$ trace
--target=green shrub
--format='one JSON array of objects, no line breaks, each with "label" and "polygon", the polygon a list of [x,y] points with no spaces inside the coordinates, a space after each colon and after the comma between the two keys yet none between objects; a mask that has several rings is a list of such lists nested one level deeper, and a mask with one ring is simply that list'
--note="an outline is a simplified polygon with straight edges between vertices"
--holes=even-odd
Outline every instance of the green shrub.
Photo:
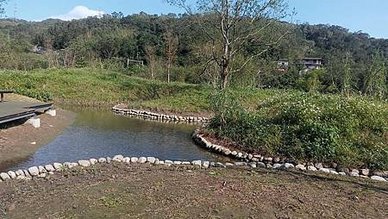
[{"label": "green shrub", "polygon": [[374,101],[359,97],[355,98],[346,98],[340,96],[293,92],[289,94],[278,95],[262,103],[255,112],[248,112],[239,110],[225,115],[222,122],[220,117],[215,117],[208,128],[221,136],[229,138],[250,150],[254,150],[271,155],[278,155],[303,160],[326,162],[337,162],[341,164],[359,167],[363,166],[376,169],[388,168],[388,108],[386,103]]}]

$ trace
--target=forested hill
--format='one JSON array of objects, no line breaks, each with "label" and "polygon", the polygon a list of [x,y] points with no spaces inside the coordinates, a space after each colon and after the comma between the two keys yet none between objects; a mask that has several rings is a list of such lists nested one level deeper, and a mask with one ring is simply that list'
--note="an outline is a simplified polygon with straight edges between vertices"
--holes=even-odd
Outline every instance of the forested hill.
[{"label": "forested hill", "polygon": [[[211,15],[206,15],[199,17],[172,14],[159,16],[142,13],[124,17],[121,13],[114,13],[100,18],[90,18],[68,22],[57,20],[47,20],[40,22],[29,22],[21,20],[0,20],[0,68],[28,70],[34,68],[65,67],[97,67],[121,69],[137,76],[165,79],[165,64],[171,62],[172,80],[194,83],[208,82],[216,79],[212,67],[208,65],[209,55],[209,43],[202,26],[198,25],[195,21],[199,19],[212,19]],[[322,87],[318,88],[327,91],[339,91],[344,89],[344,80],[349,80],[351,88],[360,92],[373,75],[371,71],[378,65],[386,64],[388,55],[388,39],[375,39],[365,33],[359,32],[353,33],[343,27],[327,25],[312,25],[306,24],[296,25],[278,21],[272,29],[264,33],[262,38],[258,39],[264,45],[267,39],[284,31],[288,33],[285,39],[257,58],[252,64],[245,67],[242,72],[232,78],[232,82],[244,85],[280,87],[292,87],[297,85],[300,70],[297,65],[292,65],[305,57],[316,57],[323,58],[326,71],[318,76]],[[288,59],[291,63],[288,75],[274,71],[278,59]],[[252,46],[248,43],[239,57],[242,61],[253,51],[261,48]],[[132,60],[143,61],[146,67],[136,66]],[[349,73],[349,78],[343,78]]]}]

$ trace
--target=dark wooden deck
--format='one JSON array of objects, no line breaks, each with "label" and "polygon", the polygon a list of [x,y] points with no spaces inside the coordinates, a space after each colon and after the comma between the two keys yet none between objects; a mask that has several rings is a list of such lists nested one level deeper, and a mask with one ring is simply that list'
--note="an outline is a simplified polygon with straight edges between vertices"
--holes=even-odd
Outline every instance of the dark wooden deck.
[{"label": "dark wooden deck", "polygon": [[9,102],[0,102],[0,124],[3,124],[15,121],[22,119],[26,119],[45,112],[46,111],[52,108],[52,103],[32,103],[15,101],[11,101]]}]

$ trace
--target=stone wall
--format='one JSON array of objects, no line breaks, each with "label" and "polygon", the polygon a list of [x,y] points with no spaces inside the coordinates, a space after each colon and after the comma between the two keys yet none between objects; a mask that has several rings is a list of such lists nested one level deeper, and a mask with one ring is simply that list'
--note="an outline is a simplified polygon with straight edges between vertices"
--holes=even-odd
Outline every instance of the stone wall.
[{"label": "stone wall", "polygon": [[127,109],[123,109],[117,106],[120,106],[118,105],[114,107],[113,106],[112,110],[115,114],[119,115],[135,117],[147,120],[153,120],[163,122],[174,122],[179,123],[200,124],[207,123],[209,122],[209,118],[204,117],[190,116],[182,116],[163,114],[156,113],[143,110]]},{"label": "stone wall", "polygon": [[375,180],[384,181],[388,181],[388,171],[372,171],[368,169],[352,169],[341,167],[335,164],[328,165],[320,163],[303,163],[288,159],[277,157],[263,156],[259,154],[254,154],[248,153],[241,151],[235,150],[231,150],[225,147],[212,143],[208,140],[197,130],[193,134],[193,139],[196,143],[198,145],[210,151],[242,161],[243,162],[236,162],[235,165],[244,165],[248,164],[252,166],[256,167],[287,170],[288,169],[297,169],[301,171],[318,171],[330,174],[358,177],[369,178]]},{"label": "stone wall", "polygon": [[[13,180],[31,180],[37,178],[46,178],[58,172],[68,169],[77,168],[85,168],[96,165],[109,164],[116,162],[124,163],[128,165],[136,164],[153,165],[176,166],[188,166],[205,169],[212,168],[247,168],[252,169],[263,168],[280,169],[284,170],[291,169],[298,169],[305,172],[307,168],[300,164],[295,166],[293,163],[278,163],[264,159],[258,158],[262,161],[253,161],[255,157],[253,154],[251,159],[245,157],[245,161],[231,162],[215,162],[198,160],[190,161],[181,161],[163,160],[153,157],[125,157],[121,155],[117,155],[112,158],[110,157],[104,157],[97,159],[80,160],[76,162],[55,163],[42,166],[36,166],[23,170],[11,171],[0,173],[0,183]],[[374,175],[370,177],[372,180],[384,181],[388,180],[382,176]],[[310,169],[308,170],[332,173],[328,168],[328,172],[322,168],[316,168],[314,169]],[[203,139],[203,143],[207,143],[205,139]],[[111,165],[113,169],[116,165]]]}]

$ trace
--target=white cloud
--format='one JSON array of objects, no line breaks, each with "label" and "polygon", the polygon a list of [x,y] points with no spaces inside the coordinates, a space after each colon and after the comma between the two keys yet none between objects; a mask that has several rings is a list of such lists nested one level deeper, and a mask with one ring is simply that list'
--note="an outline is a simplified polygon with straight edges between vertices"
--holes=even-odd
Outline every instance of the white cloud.
[{"label": "white cloud", "polygon": [[107,14],[104,11],[96,10],[89,9],[88,7],[79,5],[75,7],[70,11],[68,13],[61,15],[49,17],[53,19],[58,19],[66,21],[68,21],[76,19],[80,19],[90,17],[101,17],[105,14]]}]

